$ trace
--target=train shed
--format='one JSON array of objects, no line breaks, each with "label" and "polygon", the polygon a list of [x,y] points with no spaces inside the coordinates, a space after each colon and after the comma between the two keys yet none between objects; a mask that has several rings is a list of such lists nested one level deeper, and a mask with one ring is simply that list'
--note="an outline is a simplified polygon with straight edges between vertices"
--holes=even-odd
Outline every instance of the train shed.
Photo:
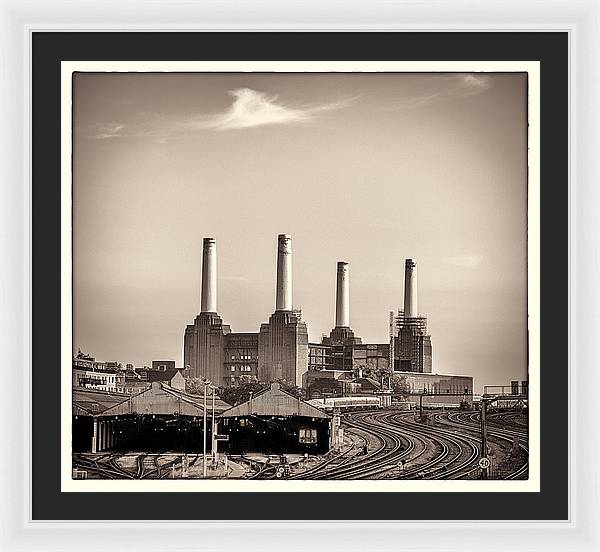
[{"label": "train shed", "polygon": [[327,452],[330,448],[331,418],[326,412],[313,406],[282,389],[280,383],[274,382],[266,389],[249,400],[226,411],[220,415],[218,425],[219,433],[229,436],[227,441],[220,446],[221,450],[234,454],[249,452],[258,452],[270,454],[295,453],[307,453],[318,454]]},{"label": "train shed", "polygon": [[[73,452],[99,452],[107,450],[142,450],[146,452],[176,451],[181,452],[198,452],[202,450],[203,444],[204,397],[188,394],[157,381],[140,393],[128,396],[92,391],[85,389],[73,389]],[[215,397],[215,416],[230,408],[230,405]],[[212,416],[212,396],[207,396],[207,417],[209,421]],[[210,420],[207,426],[207,442],[210,450],[210,429],[211,425]]]}]

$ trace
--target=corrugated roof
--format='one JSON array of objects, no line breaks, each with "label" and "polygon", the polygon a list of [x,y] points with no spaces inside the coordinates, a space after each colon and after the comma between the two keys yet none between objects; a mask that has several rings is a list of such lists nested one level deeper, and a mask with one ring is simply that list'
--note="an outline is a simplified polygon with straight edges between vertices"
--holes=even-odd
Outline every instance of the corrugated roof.
[{"label": "corrugated roof", "polygon": [[129,400],[129,395],[110,393],[93,389],[81,388],[73,388],[72,395],[72,409],[73,415],[97,415],[118,404]]},{"label": "corrugated roof", "polygon": [[[203,397],[190,395],[160,382],[154,382],[149,388],[136,395],[134,395],[128,400],[102,412],[102,416],[110,416],[131,414],[156,415],[172,415],[203,416]],[[230,408],[230,405],[215,397],[215,414],[219,414]],[[212,413],[212,396],[207,396],[207,412]]]},{"label": "corrugated roof", "polygon": [[261,392],[248,401],[232,408],[221,414],[221,417],[230,417],[254,415],[261,416],[295,416],[319,418],[329,418],[329,415],[317,408],[283,390],[279,383],[274,382],[269,389]]}]

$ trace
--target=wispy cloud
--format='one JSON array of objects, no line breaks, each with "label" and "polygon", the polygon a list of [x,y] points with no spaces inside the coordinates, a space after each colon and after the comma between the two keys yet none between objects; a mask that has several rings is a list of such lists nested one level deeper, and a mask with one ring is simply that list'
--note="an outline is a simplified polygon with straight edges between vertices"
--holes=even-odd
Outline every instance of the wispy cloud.
[{"label": "wispy cloud", "polygon": [[435,91],[430,92],[426,92],[402,99],[387,108],[391,110],[402,110],[423,107],[454,99],[465,98],[480,94],[489,89],[492,85],[492,78],[484,74],[474,74],[470,73],[447,76],[446,75],[435,78]]},{"label": "wispy cloud", "polygon": [[116,123],[101,123],[103,124],[94,125],[93,128],[89,128],[94,137],[98,139],[105,139],[119,137],[121,136],[124,128],[124,125]]},{"label": "wispy cloud", "polygon": [[445,259],[446,262],[460,268],[473,269],[480,265],[484,258],[482,255],[470,254],[461,255],[449,257]]},{"label": "wispy cloud", "polygon": [[323,113],[344,108],[353,104],[357,98],[341,99],[333,102],[300,106],[285,105],[278,97],[247,88],[241,88],[229,91],[233,102],[222,112],[211,114],[197,114],[184,118],[166,118],[158,114],[153,117],[145,113],[142,121],[131,122],[127,124],[114,122],[89,125],[77,129],[78,134],[89,138],[100,139],[136,137],[150,137],[161,143],[171,138],[204,130],[220,131],[239,130],[271,125],[285,125],[305,123],[314,120]]},{"label": "wispy cloud", "polygon": [[268,125],[296,124],[312,120],[320,113],[343,108],[353,103],[354,99],[342,100],[330,103],[300,107],[291,107],[281,102],[277,96],[270,96],[264,93],[247,88],[241,88],[228,92],[233,98],[232,104],[223,112],[212,115],[199,117],[187,123],[190,128],[198,129],[229,130],[243,129]]}]

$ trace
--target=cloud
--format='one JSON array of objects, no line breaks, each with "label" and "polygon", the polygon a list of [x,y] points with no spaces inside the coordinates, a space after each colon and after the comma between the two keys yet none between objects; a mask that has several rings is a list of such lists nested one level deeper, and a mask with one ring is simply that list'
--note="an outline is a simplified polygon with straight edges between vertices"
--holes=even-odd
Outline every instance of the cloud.
[{"label": "cloud", "polygon": [[281,102],[278,97],[247,88],[241,88],[229,91],[229,95],[233,98],[231,105],[221,113],[193,115],[189,117],[166,117],[160,114],[141,113],[128,124],[114,122],[108,123],[101,123],[79,127],[75,130],[79,135],[94,139],[129,138],[152,138],[158,143],[164,143],[170,139],[205,130],[223,131],[253,128],[262,126],[304,123],[316,119],[319,114],[348,107],[355,102],[356,98],[343,99],[329,103],[292,107]]},{"label": "cloud", "polygon": [[124,125],[117,123],[103,123],[95,125],[91,125],[82,129],[82,133],[97,139],[106,139],[118,137],[122,136],[122,132],[124,128]]},{"label": "cloud", "polygon": [[269,125],[293,124],[305,122],[313,119],[320,113],[345,107],[353,103],[354,99],[350,99],[318,105],[308,106],[303,108],[287,106],[278,101],[278,96],[270,96],[264,93],[247,88],[241,88],[228,92],[233,98],[233,102],[224,112],[209,116],[203,116],[189,122],[188,126],[195,129],[232,130],[243,129]]},{"label": "cloud", "polygon": [[114,122],[108,123],[100,123],[80,126],[75,128],[76,134],[85,138],[103,140],[119,138],[141,137],[154,138],[159,144],[167,140],[169,136],[167,132],[168,126],[157,122],[153,125],[145,124],[139,121],[135,121],[127,124]]},{"label": "cloud", "polygon": [[468,254],[464,255],[460,255],[451,257],[445,259],[446,262],[460,268],[473,269],[480,265],[484,258],[482,255]]},{"label": "cloud", "polygon": [[435,80],[436,84],[436,91],[408,97],[388,108],[391,110],[402,110],[423,107],[454,99],[465,98],[480,94],[489,89],[492,85],[492,78],[484,74],[460,74],[448,76],[440,76]]}]

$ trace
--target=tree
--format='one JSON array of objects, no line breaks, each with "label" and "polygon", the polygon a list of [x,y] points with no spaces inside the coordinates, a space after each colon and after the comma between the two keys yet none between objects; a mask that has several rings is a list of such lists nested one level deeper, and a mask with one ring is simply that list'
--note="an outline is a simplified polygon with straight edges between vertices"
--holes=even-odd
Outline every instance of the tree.
[{"label": "tree", "polygon": [[220,398],[227,403],[233,406],[246,402],[250,399],[250,394],[255,395],[264,390],[267,386],[258,382],[243,382],[238,385],[231,387],[219,387],[217,393]]},{"label": "tree", "polygon": [[391,382],[393,395],[400,396],[406,394],[410,392],[410,387],[406,376],[394,375]]},{"label": "tree", "polygon": [[303,398],[305,394],[305,390],[304,389],[293,384],[291,384],[286,381],[279,381],[280,384],[283,390],[287,392],[295,397],[299,398]]},{"label": "tree", "polygon": [[202,378],[196,377],[189,377],[185,379],[185,392],[194,395],[203,395],[204,391],[204,386]]}]

